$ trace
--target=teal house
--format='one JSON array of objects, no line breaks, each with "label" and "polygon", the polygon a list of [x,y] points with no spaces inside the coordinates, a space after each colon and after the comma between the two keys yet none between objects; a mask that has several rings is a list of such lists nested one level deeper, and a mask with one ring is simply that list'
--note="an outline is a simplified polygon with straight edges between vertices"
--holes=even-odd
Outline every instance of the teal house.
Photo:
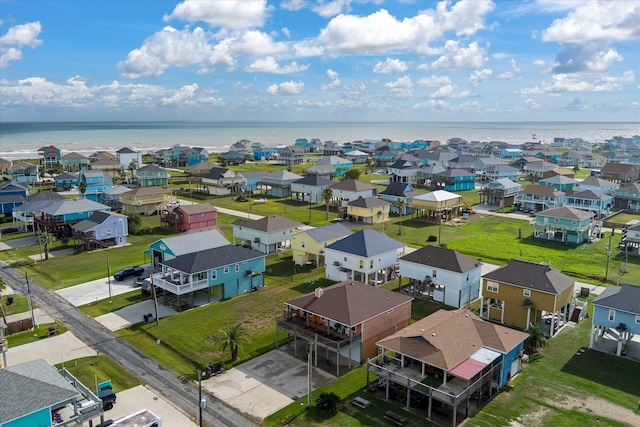
[{"label": "teal house", "polygon": [[539,183],[540,186],[554,187],[557,191],[561,191],[569,194],[577,190],[579,185],[579,181],[569,177],[561,175],[556,176],[540,180]]},{"label": "teal house", "polygon": [[591,190],[584,190],[567,196],[564,206],[578,209],[592,213],[596,219],[601,219],[607,216],[611,213],[611,208],[613,204],[613,196],[606,194],[597,193]]},{"label": "teal house", "polygon": [[60,162],[64,171],[71,172],[76,172],[80,170],[88,169],[90,161],[89,158],[81,154],[75,152],[71,152],[61,157]]},{"label": "teal house", "polygon": [[593,214],[585,211],[564,206],[556,208],[548,209],[537,213],[535,217],[534,228],[534,237],[541,239],[558,241],[560,242],[578,244],[595,239],[601,233],[601,222],[593,220]]},{"label": "teal house", "polygon": [[353,167],[353,161],[348,159],[331,155],[333,156],[329,156],[323,157],[316,162],[316,165],[329,165],[335,169],[335,173],[331,177],[338,177],[343,176],[346,171]]},{"label": "teal house", "polygon": [[438,188],[448,191],[456,191],[473,190],[475,186],[476,177],[475,173],[471,173],[462,169],[449,169],[433,175],[433,179],[437,184]]},{"label": "teal house", "polygon": [[640,349],[637,345],[633,345],[632,338],[640,333],[640,286],[624,284],[622,286],[608,287],[592,302],[594,308],[589,348],[610,352],[612,347],[603,345],[605,341],[605,331],[612,331],[606,336],[614,338],[615,355],[620,356],[627,356],[637,360],[640,355]]},{"label": "teal house", "polygon": [[101,170],[84,170],[79,173],[78,183],[83,182],[86,184],[86,190],[84,196],[86,198],[98,202],[102,202],[102,196],[105,190],[112,188],[113,185],[111,176]]},{"label": "teal house", "polygon": [[156,165],[150,164],[139,169],[135,171],[136,176],[140,187],[151,187],[155,186],[160,187],[165,187],[168,185],[169,177],[169,173],[165,169],[160,167]]}]

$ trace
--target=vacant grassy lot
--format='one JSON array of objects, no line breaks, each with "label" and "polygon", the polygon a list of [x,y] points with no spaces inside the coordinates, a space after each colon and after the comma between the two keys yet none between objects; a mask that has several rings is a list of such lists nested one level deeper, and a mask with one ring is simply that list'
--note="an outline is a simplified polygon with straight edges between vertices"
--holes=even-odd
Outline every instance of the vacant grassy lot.
[{"label": "vacant grassy lot", "polygon": [[[116,393],[136,386],[140,384],[137,378],[128,373],[122,366],[109,356],[103,355],[77,359],[66,363],[63,366],[84,385],[93,390],[97,389],[96,384],[104,381],[111,380],[113,388]],[[57,363],[56,368],[60,369],[63,365]]]}]

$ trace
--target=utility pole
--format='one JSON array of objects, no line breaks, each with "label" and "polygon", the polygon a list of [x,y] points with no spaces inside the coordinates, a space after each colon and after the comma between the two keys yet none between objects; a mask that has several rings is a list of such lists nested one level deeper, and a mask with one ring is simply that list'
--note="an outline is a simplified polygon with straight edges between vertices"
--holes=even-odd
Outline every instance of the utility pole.
[{"label": "utility pole", "polygon": [[112,295],[111,276],[111,272],[109,262],[109,258],[107,254],[106,257],[107,269],[108,279],[108,283],[109,297],[110,301],[112,299]]},{"label": "utility pole", "polygon": [[150,275],[150,279],[151,285],[150,285],[152,297],[154,302],[154,306],[155,314],[156,325],[159,326],[158,306],[157,301],[157,296],[156,294],[153,276],[153,270]]},{"label": "utility pole", "polygon": [[201,375],[201,371],[199,367],[198,369],[198,382],[199,396],[198,400],[199,410],[199,418],[198,416],[199,422],[199,426],[202,427],[202,415],[203,403],[202,396]]},{"label": "utility pole", "polygon": [[606,282],[608,278],[608,272],[609,264],[611,253],[611,243],[613,235],[613,233],[612,233],[609,238],[609,241],[607,247],[607,252],[606,269],[604,281],[606,284]]},{"label": "utility pole", "polygon": [[29,281],[28,277],[28,273],[25,271],[26,290],[27,294],[28,302],[28,308],[31,314],[32,326],[33,327],[35,327],[35,319],[33,307],[32,303],[32,299],[30,291]]}]

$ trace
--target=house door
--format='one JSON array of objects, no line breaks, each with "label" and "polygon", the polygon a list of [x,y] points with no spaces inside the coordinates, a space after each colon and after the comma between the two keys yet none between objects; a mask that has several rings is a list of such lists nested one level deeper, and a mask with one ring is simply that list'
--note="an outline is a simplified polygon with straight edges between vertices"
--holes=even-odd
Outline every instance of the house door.
[{"label": "house door", "polygon": [[510,374],[510,378],[512,378],[520,371],[520,367],[521,359],[519,358],[517,358],[512,362],[511,367]]}]

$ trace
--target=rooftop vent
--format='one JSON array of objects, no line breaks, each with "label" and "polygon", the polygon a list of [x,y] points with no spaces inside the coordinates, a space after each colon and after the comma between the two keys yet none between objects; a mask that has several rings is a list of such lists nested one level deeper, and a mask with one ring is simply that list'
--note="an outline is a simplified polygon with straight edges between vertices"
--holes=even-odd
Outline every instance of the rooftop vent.
[{"label": "rooftop vent", "polygon": [[318,298],[322,297],[324,293],[324,289],[320,287],[319,287],[315,289],[314,294],[315,297]]}]

